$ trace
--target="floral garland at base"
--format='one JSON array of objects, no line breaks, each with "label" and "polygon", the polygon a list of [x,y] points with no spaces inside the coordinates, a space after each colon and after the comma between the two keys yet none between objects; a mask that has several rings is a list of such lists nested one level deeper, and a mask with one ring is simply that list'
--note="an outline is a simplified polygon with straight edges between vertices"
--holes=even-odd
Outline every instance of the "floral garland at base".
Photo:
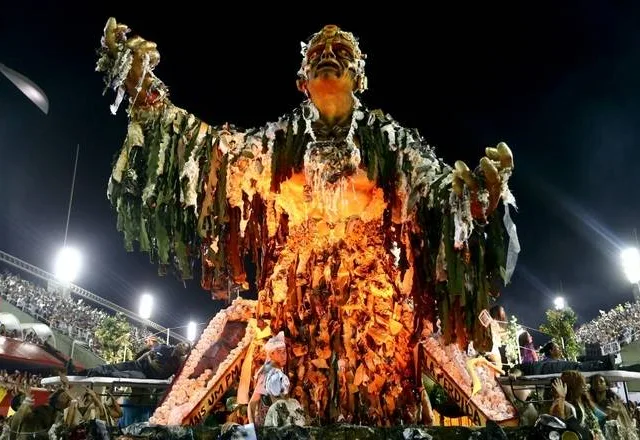
[{"label": "floral garland at base", "polygon": [[226,370],[254,339],[256,330],[251,324],[247,325],[246,333],[238,345],[231,350],[225,360],[219,364],[215,370],[207,369],[197,378],[190,378],[203,355],[220,337],[227,321],[243,321],[248,322],[253,317],[256,301],[247,300],[239,298],[233,301],[231,306],[221,311],[212,319],[189,356],[178,376],[174,381],[165,399],[155,411],[149,422],[153,424],[166,425],[180,425],[189,413],[206,395],[210,386],[217,383]]}]

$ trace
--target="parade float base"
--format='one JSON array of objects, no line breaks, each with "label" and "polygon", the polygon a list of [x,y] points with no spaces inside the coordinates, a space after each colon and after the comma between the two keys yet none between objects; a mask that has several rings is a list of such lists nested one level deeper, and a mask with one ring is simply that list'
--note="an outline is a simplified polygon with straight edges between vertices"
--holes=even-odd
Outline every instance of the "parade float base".
[{"label": "parade float base", "polygon": [[[397,440],[501,440],[505,439],[514,440],[526,440],[530,433],[530,428],[525,427],[509,428],[503,428],[506,437],[490,428],[401,426],[380,428],[363,426],[347,425],[333,425],[321,427],[300,427],[294,426],[278,428],[258,428],[257,433],[258,440],[266,439],[281,440]],[[132,425],[125,429],[128,433],[114,437],[120,440],[144,440],[148,439],[189,440],[208,440],[229,439],[233,438],[221,434],[220,427],[184,427],[146,426],[147,424]]]}]

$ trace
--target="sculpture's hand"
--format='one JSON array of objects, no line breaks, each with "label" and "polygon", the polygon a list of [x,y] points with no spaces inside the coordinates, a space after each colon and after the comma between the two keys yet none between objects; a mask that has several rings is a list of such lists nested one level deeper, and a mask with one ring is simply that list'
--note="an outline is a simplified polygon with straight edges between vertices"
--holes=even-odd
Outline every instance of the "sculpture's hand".
[{"label": "sculpture's hand", "polygon": [[128,94],[132,97],[137,97],[136,104],[146,102],[147,97],[147,93],[154,77],[152,70],[159,64],[160,58],[156,43],[144,39],[138,36],[128,39],[126,34],[131,31],[126,25],[119,23],[113,18],[109,18],[105,27],[102,42],[103,46],[115,60],[122,51],[131,50],[132,62],[124,83]]},{"label": "sculpture's hand", "polygon": [[[475,219],[483,220],[495,210],[500,199],[504,185],[508,179],[514,167],[513,155],[506,143],[501,142],[494,148],[490,147],[486,148],[486,156],[481,159],[479,168],[473,173],[463,161],[456,161],[455,166],[452,185],[454,190],[460,197],[463,193],[464,185],[468,187],[472,196],[472,214]],[[488,200],[480,200],[479,193],[484,189],[488,194]]]}]

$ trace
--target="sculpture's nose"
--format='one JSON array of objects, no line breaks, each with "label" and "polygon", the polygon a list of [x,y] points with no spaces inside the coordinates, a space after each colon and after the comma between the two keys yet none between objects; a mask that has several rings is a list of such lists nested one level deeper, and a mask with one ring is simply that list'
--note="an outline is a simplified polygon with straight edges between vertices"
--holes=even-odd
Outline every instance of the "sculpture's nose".
[{"label": "sculpture's nose", "polygon": [[331,59],[335,59],[336,57],[332,49],[332,45],[329,41],[325,46],[323,51],[321,55],[321,60]]}]

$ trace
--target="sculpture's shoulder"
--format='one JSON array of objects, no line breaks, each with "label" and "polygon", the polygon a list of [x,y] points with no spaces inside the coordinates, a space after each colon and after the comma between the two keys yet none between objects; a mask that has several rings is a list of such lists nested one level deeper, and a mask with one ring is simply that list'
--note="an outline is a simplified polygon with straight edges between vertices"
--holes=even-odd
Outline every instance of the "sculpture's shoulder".
[{"label": "sculpture's shoulder", "polygon": [[363,107],[361,107],[356,110],[355,118],[359,121],[359,125],[377,129],[379,129],[385,126],[392,126],[395,128],[400,128],[400,126],[390,115],[385,113],[383,110],[378,108],[374,109],[370,109]]},{"label": "sculpture's shoulder", "polygon": [[297,109],[282,115],[277,120],[268,122],[261,125],[246,129],[228,123],[216,128],[220,136],[220,142],[224,152],[229,152],[231,157],[247,156],[247,149],[252,150],[259,149],[272,150],[276,139],[285,137],[290,133],[297,133],[301,126],[303,119],[299,110]]},{"label": "sculpture's shoulder", "polygon": [[282,169],[295,162],[296,158],[302,156],[297,152],[302,151],[304,144],[301,140],[304,136],[305,130],[304,119],[299,111],[293,111],[280,117],[275,121],[266,123],[261,126],[244,130],[229,126],[228,129],[220,131],[219,148],[227,157],[228,163],[226,192],[231,206],[243,206],[244,194],[250,197],[257,193],[264,197],[269,194],[272,186],[273,175],[280,176]]},{"label": "sculpture's shoulder", "polygon": [[376,125],[384,126],[391,125],[398,129],[408,130],[404,126],[389,113],[380,108],[376,108],[370,109],[363,106],[357,110],[365,117],[359,117],[365,121],[366,121],[367,125]]},{"label": "sculpture's shoulder", "polygon": [[389,114],[378,108],[370,110],[364,108],[361,110],[360,125],[375,133],[379,133],[385,141],[390,150],[406,154],[420,154],[430,157],[434,156],[434,149],[422,136],[417,128],[408,127],[402,124]]}]

